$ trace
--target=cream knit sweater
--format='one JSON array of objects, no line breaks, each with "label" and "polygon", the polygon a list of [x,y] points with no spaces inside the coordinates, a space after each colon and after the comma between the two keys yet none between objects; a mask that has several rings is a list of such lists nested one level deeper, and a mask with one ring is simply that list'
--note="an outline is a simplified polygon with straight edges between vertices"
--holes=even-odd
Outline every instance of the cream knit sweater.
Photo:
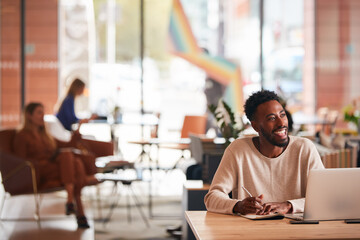
[{"label": "cream knit sweater", "polygon": [[[242,186],[248,189],[250,193],[254,196],[264,195],[263,202],[280,202],[289,201],[293,206],[293,212],[303,212],[304,208],[307,179],[310,169],[320,169],[324,168],[320,157],[314,145],[311,141],[305,138],[290,136],[289,144],[284,152],[279,156],[275,158],[269,158],[262,155],[254,145],[251,138],[244,138],[238,139],[231,143],[227,149],[226,149],[220,164],[215,174],[209,191],[205,198],[205,204],[208,211],[227,214],[233,214],[233,208],[237,201],[241,200],[249,196],[242,190]],[[228,195],[232,190],[232,200]]]}]

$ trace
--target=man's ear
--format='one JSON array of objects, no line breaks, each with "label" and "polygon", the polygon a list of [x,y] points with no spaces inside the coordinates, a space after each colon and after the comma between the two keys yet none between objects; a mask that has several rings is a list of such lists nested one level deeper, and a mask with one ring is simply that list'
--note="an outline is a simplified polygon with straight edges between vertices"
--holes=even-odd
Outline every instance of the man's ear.
[{"label": "man's ear", "polygon": [[259,129],[256,122],[255,121],[251,121],[251,125],[256,132],[259,132]]}]

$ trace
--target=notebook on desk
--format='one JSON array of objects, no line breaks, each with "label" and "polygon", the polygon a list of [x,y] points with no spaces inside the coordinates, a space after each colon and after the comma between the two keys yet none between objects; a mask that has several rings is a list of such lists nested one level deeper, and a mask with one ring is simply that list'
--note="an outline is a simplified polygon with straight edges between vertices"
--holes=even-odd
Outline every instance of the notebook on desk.
[{"label": "notebook on desk", "polygon": [[304,213],[302,217],[300,214],[286,214],[285,217],[292,218],[298,220],[335,220],[356,219],[360,219],[360,168],[336,168],[332,169],[323,169],[311,170],[308,179],[306,192]]},{"label": "notebook on desk", "polygon": [[237,215],[248,219],[255,220],[266,220],[283,219],[285,215],[277,213],[272,213],[274,214],[261,215],[251,214],[241,215],[243,214],[239,214]]}]

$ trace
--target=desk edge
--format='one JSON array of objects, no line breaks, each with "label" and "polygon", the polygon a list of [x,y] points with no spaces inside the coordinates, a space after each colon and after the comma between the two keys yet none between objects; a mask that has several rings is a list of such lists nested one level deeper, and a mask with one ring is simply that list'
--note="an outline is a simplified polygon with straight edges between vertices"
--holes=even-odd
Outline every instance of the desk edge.
[{"label": "desk edge", "polygon": [[200,240],[199,234],[197,232],[193,226],[193,225],[189,217],[188,216],[188,212],[191,212],[189,211],[185,211],[185,216],[186,220],[192,231],[197,240]]}]

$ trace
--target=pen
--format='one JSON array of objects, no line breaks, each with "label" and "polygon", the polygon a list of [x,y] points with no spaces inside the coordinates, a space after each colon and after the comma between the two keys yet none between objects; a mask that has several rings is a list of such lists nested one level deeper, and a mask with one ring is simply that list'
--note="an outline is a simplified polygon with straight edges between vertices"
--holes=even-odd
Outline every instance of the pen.
[{"label": "pen", "polygon": [[251,197],[253,197],[251,193],[243,186],[242,185],[243,190]]}]

